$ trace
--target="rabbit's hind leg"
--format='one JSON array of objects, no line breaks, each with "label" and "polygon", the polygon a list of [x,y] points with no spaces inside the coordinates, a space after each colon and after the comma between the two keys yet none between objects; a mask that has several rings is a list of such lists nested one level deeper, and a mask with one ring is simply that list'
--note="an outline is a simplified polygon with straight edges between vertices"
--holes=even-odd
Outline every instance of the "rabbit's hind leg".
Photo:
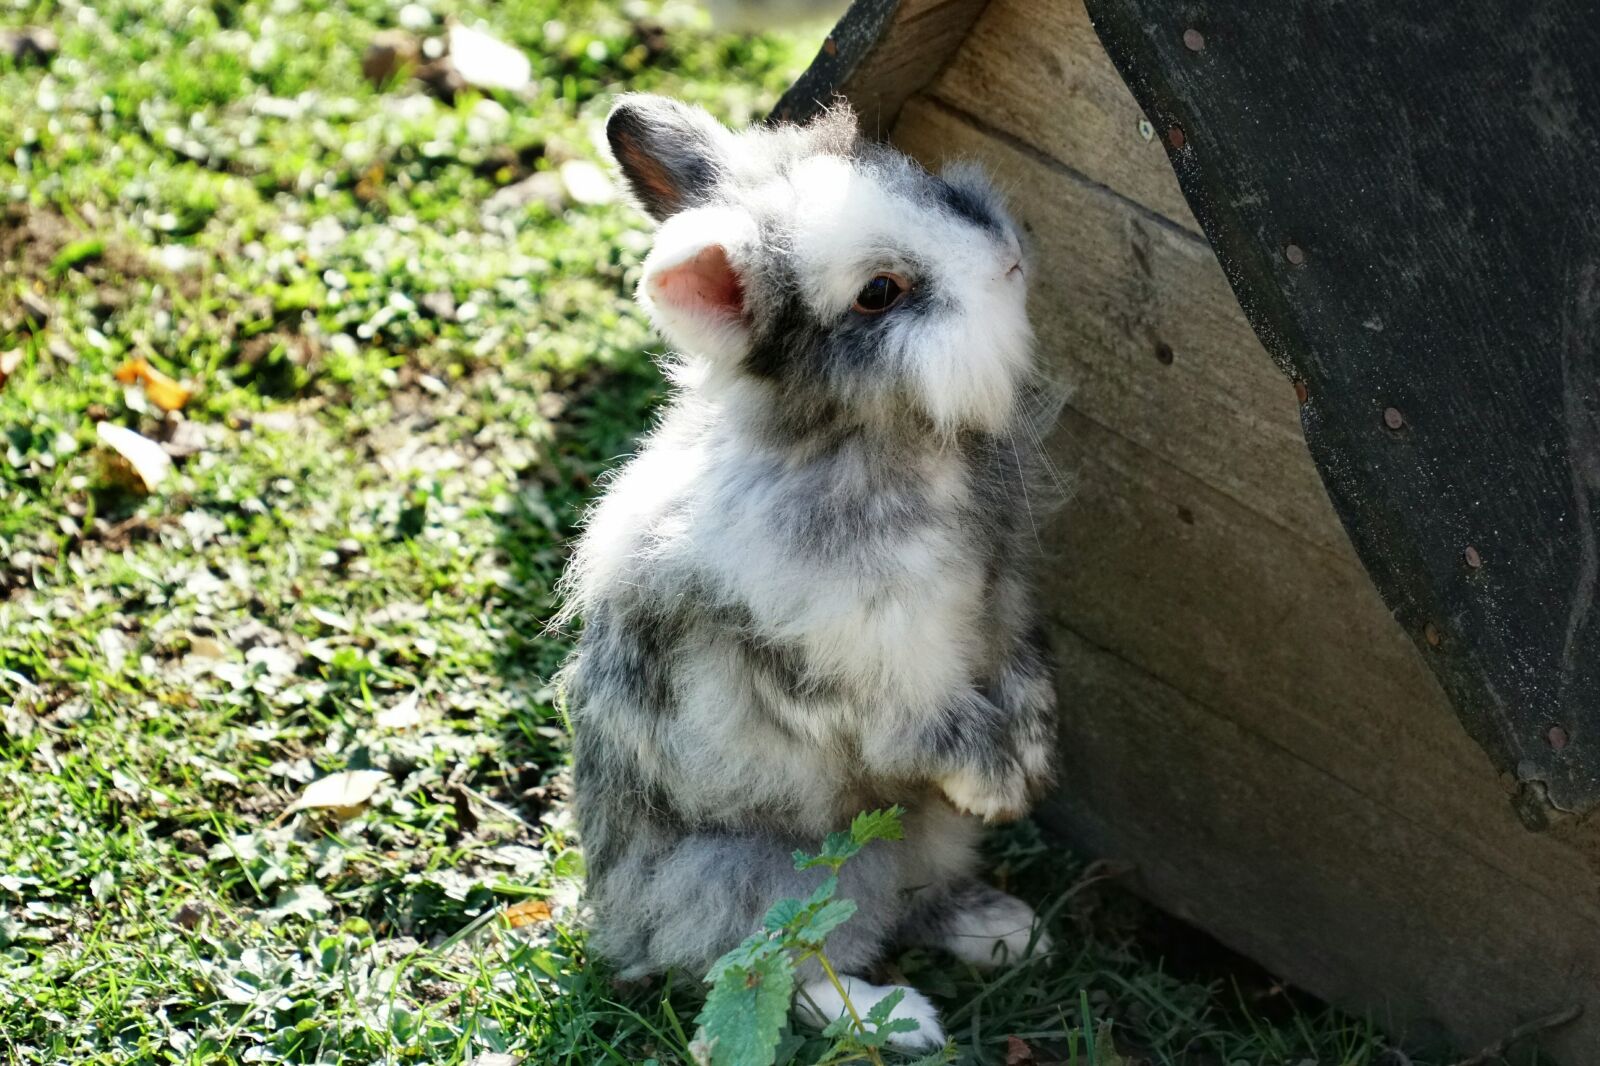
[{"label": "rabbit's hind leg", "polygon": [[[809,897],[826,874],[820,870],[795,871],[793,862],[794,840],[756,834],[721,834],[700,832],[681,838],[668,854],[649,864],[649,877],[630,878],[632,928],[647,947],[654,968],[674,964],[703,973],[713,959],[760,927],[767,909],[779,899]],[[903,873],[892,848],[867,848],[842,866],[835,898],[854,901],[857,911],[829,934],[824,947],[828,958],[855,1011],[863,1016],[896,988],[871,984],[862,976],[878,966],[904,914]],[[807,960],[798,973],[794,1009],[797,1020],[820,1029],[847,1011],[843,995],[815,960]],[[890,1042],[904,1051],[926,1051],[944,1045],[945,1037],[934,1006],[920,993],[908,987],[889,1017],[916,1021],[916,1030],[895,1033]],[[622,886],[614,881],[607,888],[612,892]]]},{"label": "rabbit's hind leg", "polygon": [[[858,977],[843,975],[839,979],[857,1015],[865,1017],[873,1007],[895,991],[903,991],[903,996],[889,1013],[889,1020],[909,1019],[917,1023],[915,1030],[892,1033],[887,1043],[900,1050],[910,1052],[926,1052],[945,1045],[946,1039],[936,1008],[923,994],[910,987],[873,985]],[[846,1012],[844,1000],[830,979],[823,977],[804,981],[796,992],[794,1012],[799,1021],[821,1029]]]},{"label": "rabbit's hind leg", "polygon": [[[826,870],[795,870],[792,855],[803,842],[782,834],[753,831],[694,830],[667,842],[646,817],[638,820],[620,854],[607,855],[604,864],[591,864],[589,894],[595,913],[591,944],[616,963],[623,978],[634,979],[678,968],[698,976],[705,973],[713,962],[760,928],[767,910],[781,898],[807,898],[825,878]],[[849,860],[841,871],[836,897],[853,900],[857,912],[829,935],[826,947],[831,962],[841,972],[866,973],[879,962],[904,911],[898,867],[888,849],[870,848]]]},{"label": "rabbit's hind leg", "polygon": [[1050,936],[1038,924],[1037,915],[1029,904],[972,878],[965,878],[923,893],[910,910],[896,937],[903,944],[939,948],[978,968],[992,968],[1016,963],[1029,954],[1046,954],[1053,948]]}]

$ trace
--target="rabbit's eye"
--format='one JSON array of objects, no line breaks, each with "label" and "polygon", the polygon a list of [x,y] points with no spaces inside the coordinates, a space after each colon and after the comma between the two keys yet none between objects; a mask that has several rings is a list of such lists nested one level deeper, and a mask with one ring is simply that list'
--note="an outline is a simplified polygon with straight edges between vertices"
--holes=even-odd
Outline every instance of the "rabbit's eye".
[{"label": "rabbit's eye", "polygon": [[852,309],[859,313],[873,315],[884,313],[897,305],[909,290],[909,283],[901,276],[888,272],[881,272],[873,277],[856,296]]}]

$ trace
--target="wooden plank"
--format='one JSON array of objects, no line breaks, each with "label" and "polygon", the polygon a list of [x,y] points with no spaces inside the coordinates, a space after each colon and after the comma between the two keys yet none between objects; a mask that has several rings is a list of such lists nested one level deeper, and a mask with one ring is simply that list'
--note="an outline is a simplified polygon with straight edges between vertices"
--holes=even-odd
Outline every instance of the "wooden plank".
[{"label": "wooden plank", "polygon": [[1048,555],[1044,596],[1058,623],[1274,745],[1321,770],[1458,850],[1525,884],[1528,890],[1560,897],[1580,883],[1584,891],[1570,906],[1600,919],[1600,877],[1575,848],[1522,827],[1483,752],[1466,735],[1418,654],[1399,631],[1349,548],[1340,556],[1317,550],[1073,407],[1066,412],[1050,449],[1058,461],[1075,460],[1079,472],[1073,500],[1044,538]]},{"label": "wooden plank", "polygon": [[1101,46],[1080,0],[991,0],[942,74],[924,91],[967,115],[979,115],[989,126],[1073,168],[1083,175],[1199,234],[1160,144],[1167,131],[1151,126]]},{"label": "wooden plank", "polygon": [[[1065,734],[1064,789],[1047,813],[1090,853],[1136,859],[1135,886],[1146,896],[1326,999],[1370,1011],[1390,1031],[1421,1037],[1441,1028],[1465,1048],[1483,1047],[1519,1024],[1578,1002],[1588,1008],[1577,1022],[1544,1035],[1544,1047],[1572,1066],[1600,1061],[1600,932],[1590,914],[1524,887],[1322,771],[1067,631],[1058,635]],[[1503,805],[1491,804],[1480,812],[1490,820],[1503,815]]]},{"label": "wooden plank", "polygon": [[894,131],[895,144],[933,167],[951,158],[979,157],[1008,192],[1014,214],[1030,237],[1031,311],[1044,357],[1073,391],[1074,403],[1170,462],[1328,551],[1346,553],[1349,546],[1304,447],[1293,387],[1275,368],[1239,311],[1209,248],[1200,238],[1154,220],[1143,210],[922,96],[909,100]]},{"label": "wooden plank", "polygon": [[954,54],[987,0],[856,0],[824,42],[816,59],[779,101],[771,117],[779,121],[804,121],[843,95],[855,107],[862,130],[879,137],[890,130],[905,100],[933,79]]}]

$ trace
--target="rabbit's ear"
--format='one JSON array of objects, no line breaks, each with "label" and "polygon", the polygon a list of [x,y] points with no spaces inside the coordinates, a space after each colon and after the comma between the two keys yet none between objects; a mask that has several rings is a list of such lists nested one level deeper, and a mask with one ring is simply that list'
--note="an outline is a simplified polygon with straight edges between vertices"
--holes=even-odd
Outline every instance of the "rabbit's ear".
[{"label": "rabbit's ear", "polygon": [[640,207],[659,222],[687,208],[706,202],[727,166],[733,138],[730,133],[702,109],[652,94],[630,94],[621,98],[607,119],[606,132],[612,154]]},{"label": "rabbit's ear", "polygon": [[701,208],[677,215],[661,228],[655,246],[645,262],[639,292],[640,300],[669,339],[689,353],[714,358],[737,360],[748,352],[751,331],[745,280],[741,268],[755,242],[756,228],[748,213],[732,208]]}]

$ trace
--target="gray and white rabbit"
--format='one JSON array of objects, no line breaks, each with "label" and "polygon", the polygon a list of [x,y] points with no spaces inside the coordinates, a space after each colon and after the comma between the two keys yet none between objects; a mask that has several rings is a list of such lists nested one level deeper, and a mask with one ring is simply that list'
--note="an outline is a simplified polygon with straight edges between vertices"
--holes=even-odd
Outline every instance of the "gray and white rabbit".
[{"label": "gray and white rabbit", "polygon": [[[591,946],[632,979],[679,967],[697,975],[754,930],[774,900],[809,895],[819,876],[795,871],[790,857],[867,809],[904,805],[904,841],[874,844],[845,866],[840,891],[860,908],[829,940],[829,953],[862,1011],[891,991],[865,979],[895,945],[937,945],[974,964],[993,964],[1045,942],[1029,906],[973,878],[982,821],[1018,817],[1053,777],[1054,681],[1029,583],[1022,396],[1032,368],[1021,249],[1015,229],[982,173],[964,165],[934,176],[896,151],[858,138],[853,115],[837,109],[810,123],[731,133],[702,110],[641,94],[618,102],[606,125],[612,153],[639,205],[660,223],[637,296],[677,353],[667,368],[675,389],[661,421],[594,506],[565,578],[566,614],[586,620],[565,680],[575,742],[575,801],[594,916]],[[813,1025],[838,1016],[843,1003],[819,973],[803,973],[796,1013]],[[945,1042],[932,1004],[909,989],[897,1011],[921,1024],[902,1044],[929,1047]]]}]

